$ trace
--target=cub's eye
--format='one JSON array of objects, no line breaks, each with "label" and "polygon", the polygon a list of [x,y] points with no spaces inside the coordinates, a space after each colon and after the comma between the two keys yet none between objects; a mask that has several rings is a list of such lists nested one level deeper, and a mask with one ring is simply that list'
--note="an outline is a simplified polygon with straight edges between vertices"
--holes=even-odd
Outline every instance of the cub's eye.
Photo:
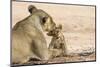
[{"label": "cub's eye", "polygon": [[59,33],[58,29],[57,31],[56,29],[56,33]]},{"label": "cub's eye", "polygon": [[48,19],[46,18],[48,17],[43,17],[42,20],[43,25],[46,21]]}]

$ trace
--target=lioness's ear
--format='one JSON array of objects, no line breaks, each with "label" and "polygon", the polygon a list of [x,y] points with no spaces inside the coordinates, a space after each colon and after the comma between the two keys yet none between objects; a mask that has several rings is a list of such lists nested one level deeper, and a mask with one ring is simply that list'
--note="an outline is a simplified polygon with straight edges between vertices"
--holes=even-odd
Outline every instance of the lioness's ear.
[{"label": "lioness's ear", "polygon": [[33,13],[38,10],[37,9],[34,5],[29,5],[28,10],[30,13]]}]

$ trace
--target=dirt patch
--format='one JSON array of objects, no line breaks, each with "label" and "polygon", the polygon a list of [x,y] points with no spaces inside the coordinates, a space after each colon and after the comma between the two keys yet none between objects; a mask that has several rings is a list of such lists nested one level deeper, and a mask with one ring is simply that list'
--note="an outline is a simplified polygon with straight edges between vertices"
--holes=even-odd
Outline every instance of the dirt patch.
[{"label": "dirt patch", "polygon": [[78,54],[74,55],[70,55],[63,57],[58,57],[51,59],[47,61],[34,61],[28,62],[24,64],[14,64],[15,66],[26,65],[38,65],[42,64],[40,65],[49,64],[57,64],[61,63],[59,64],[63,63],[76,62],[81,62],[85,61],[83,62],[88,61],[95,61],[96,58],[95,53],[96,52],[86,55],[78,55],[80,54],[76,55]]}]

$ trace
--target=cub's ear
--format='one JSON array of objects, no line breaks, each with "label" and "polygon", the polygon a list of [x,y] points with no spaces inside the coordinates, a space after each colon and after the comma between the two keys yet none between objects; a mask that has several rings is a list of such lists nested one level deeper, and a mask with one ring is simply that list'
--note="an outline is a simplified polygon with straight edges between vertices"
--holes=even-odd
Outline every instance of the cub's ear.
[{"label": "cub's ear", "polygon": [[62,29],[62,24],[59,24],[58,27],[60,29]]},{"label": "cub's ear", "polygon": [[37,9],[34,5],[29,5],[28,7],[28,11],[31,13],[35,13],[33,12],[37,11]]}]

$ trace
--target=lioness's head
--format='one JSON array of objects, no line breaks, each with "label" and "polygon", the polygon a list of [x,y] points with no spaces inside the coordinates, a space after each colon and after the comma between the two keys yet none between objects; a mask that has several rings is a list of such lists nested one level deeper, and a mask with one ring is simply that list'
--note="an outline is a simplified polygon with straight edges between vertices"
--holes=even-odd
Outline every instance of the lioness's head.
[{"label": "lioness's head", "polygon": [[39,18],[40,23],[42,27],[43,31],[47,31],[48,32],[54,29],[56,25],[52,19],[52,17],[44,11],[40,9],[37,9],[35,6],[31,5],[30,5],[28,9],[31,15],[32,13],[33,17],[34,15],[38,17],[36,18]]}]

